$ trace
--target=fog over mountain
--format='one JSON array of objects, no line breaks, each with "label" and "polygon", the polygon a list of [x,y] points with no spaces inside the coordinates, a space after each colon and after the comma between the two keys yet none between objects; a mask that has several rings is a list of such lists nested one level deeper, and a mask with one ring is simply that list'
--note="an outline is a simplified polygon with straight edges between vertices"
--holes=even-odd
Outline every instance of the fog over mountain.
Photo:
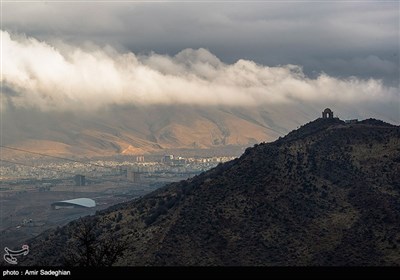
[{"label": "fog over mountain", "polygon": [[110,47],[104,48],[93,46],[83,48],[62,44],[54,45],[39,41],[32,37],[12,36],[7,32],[3,32],[3,51],[5,58],[3,62],[3,80],[8,96],[3,100],[15,106],[30,107],[37,107],[43,110],[82,110],[82,106],[90,110],[113,104],[122,105],[188,104],[209,105],[252,106],[263,104],[270,105],[301,102],[318,103],[345,102],[358,104],[378,100],[377,107],[391,103],[399,97],[395,88],[384,86],[381,81],[373,79],[364,80],[353,77],[342,79],[332,77],[322,73],[314,79],[306,76],[303,72],[301,66],[289,65],[270,67],[258,64],[253,61],[241,59],[232,64],[226,64],[206,49],[185,49],[174,56],[160,55],[155,53],[145,56],[138,56],[133,53],[119,53]]},{"label": "fog over mountain", "polygon": [[141,153],[167,148],[207,148],[228,145],[244,145],[273,140],[300,125],[315,118],[327,106],[343,119],[372,117],[396,124],[400,122],[399,93],[399,56],[398,3],[338,3],[334,2],[302,3],[184,3],[57,3],[49,1],[45,3],[3,3],[1,99],[2,143],[46,151],[52,146],[55,154],[73,154],[124,153]]}]

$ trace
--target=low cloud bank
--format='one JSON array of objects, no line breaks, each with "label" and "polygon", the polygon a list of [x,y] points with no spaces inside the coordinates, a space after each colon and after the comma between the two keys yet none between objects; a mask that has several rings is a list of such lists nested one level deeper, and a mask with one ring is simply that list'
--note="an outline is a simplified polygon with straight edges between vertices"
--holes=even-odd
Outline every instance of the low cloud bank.
[{"label": "low cloud bank", "polygon": [[56,43],[43,42],[31,37],[1,31],[2,43],[2,81],[3,85],[2,100],[4,106],[25,107],[33,107],[48,111],[57,110],[94,110],[110,105],[166,105],[170,104],[244,106],[270,105],[294,102],[306,102],[312,104],[329,104],[333,102],[355,105],[362,103],[388,104],[399,101],[398,89],[385,86],[381,81],[373,79],[364,80],[355,77],[337,78],[321,73],[317,78],[309,78],[303,72],[301,67],[296,65],[285,65],[273,67],[264,66],[251,61],[242,59],[232,64],[223,63],[220,59],[205,49],[186,49],[173,56],[151,53],[147,55],[139,55],[132,53],[120,53],[110,47],[102,47],[90,45],[80,46],[71,46],[60,42]]}]

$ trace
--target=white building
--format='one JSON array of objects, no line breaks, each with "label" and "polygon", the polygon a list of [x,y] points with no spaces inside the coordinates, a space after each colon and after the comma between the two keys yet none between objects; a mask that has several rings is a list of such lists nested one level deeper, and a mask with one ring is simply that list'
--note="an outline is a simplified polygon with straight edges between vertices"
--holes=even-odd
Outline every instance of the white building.
[{"label": "white building", "polygon": [[76,198],[78,199],[74,199],[68,200],[55,202],[51,204],[52,209],[56,210],[64,208],[88,208],[95,207],[96,205],[95,201],[91,199],[87,198]]}]

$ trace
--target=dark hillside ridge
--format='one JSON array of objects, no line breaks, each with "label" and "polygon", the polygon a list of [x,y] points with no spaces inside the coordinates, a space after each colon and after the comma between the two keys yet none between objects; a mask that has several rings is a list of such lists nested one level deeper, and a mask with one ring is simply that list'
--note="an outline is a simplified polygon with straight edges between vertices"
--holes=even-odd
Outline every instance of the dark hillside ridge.
[{"label": "dark hillside ridge", "polygon": [[377,120],[367,120],[347,125],[339,119],[318,119],[307,124],[272,143],[262,143],[247,149],[241,157],[187,180],[168,185],[140,199],[121,204],[100,212],[94,216],[73,222],[62,228],[46,232],[30,241],[31,252],[20,265],[44,264],[49,265],[86,265],[90,263],[76,261],[71,263],[71,253],[83,252],[77,235],[85,225],[90,225],[97,248],[103,248],[111,238],[115,244],[125,244],[115,259],[109,256],[92,261],[89,265],[213,265],[222,266],[353,265],[400,265],[400,167],[400,128]]}]

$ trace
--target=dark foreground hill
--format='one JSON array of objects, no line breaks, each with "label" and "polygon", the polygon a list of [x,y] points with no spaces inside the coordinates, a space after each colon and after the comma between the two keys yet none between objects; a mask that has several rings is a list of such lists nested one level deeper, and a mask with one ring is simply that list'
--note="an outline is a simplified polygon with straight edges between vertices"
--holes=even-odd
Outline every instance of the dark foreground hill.
[{"label": "dark foreground hill", "polygon": [[400,128],[375,120],[367,120],[354,124],[347,124],[337,119],[318,119],[272,143],[263,143],[247,149],[240,158],[217,167],[194,178],[169,185],[140,199],[112,207],[93,216],[73,222],[62,228],[46,232],[30,241],[30,253],[20,264],[25,265],[39,264],[54,265],[198,265],[400,265]]}]

